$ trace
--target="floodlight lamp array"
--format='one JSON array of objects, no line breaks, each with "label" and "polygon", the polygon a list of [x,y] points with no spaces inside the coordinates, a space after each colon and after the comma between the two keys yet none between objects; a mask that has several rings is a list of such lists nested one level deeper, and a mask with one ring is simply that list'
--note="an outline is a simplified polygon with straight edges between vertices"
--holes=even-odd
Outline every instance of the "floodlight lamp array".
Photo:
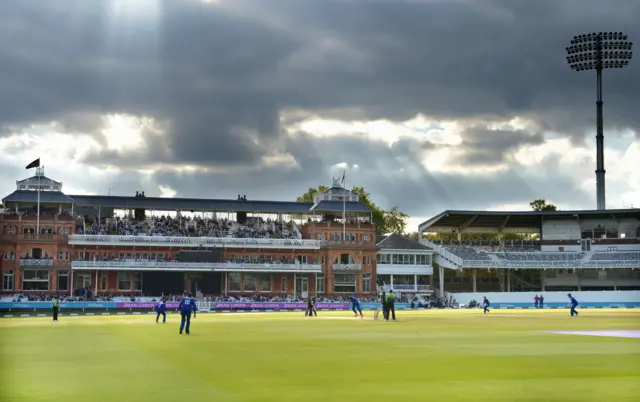
[{"label": "floodlight lamp array", "polygon": [[633,56],[632,49],[633,43],[627,40],[627,35],[621,32],[601,32],[577,35],[573,37],[570,44],[566,49],[568,54],[567,59],[571,69],[575,71],[579,71],[608,68],[622,68],[628,65]]}]

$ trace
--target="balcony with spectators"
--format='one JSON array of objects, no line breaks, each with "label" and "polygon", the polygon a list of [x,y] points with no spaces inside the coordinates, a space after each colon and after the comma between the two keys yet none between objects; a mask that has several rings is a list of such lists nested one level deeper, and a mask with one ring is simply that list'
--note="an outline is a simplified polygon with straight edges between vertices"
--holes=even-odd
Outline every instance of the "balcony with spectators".
[{"label": "balcony with spectators", "polygon": [[76,228],[76,235],[69,236],[69,244],[74,245],[105,244],[121,246],[136,245],[184,247],[228,247],[241,246],[254,248],[259,247],[273,248],[278,247],[320,248],[321,241],[303,239],[300,231],[293,221],[285,222],[257,217],[246,217],[243,224],[233,220],[216,218],[153,216],[142,220],[129,218],[85,218],[84,224]]},{"label": "balcony with spectators", "polygon": [[228,219],[202,218],[198,217],[184,217],[176,218],[165,215],[149,217],[143,220],[139,220],[127,218],[88,218],[82,227],[77,228],[76,233],[88,235],[145,236],[186,237],[240,238],[275,239],[295,239],[300,237],[293,229],[293,224],[256,217],[249,217],[244,224]]}]

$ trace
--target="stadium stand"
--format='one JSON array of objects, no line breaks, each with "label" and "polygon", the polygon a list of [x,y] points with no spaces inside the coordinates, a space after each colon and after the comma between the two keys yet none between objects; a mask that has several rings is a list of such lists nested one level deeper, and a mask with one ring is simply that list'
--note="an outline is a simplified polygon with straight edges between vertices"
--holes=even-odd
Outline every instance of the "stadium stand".
[{"label": "stadium stand", "polygon": [[586,253],[546,253],[538,252],[540,253],[526,252],[510,252],[508,253],[498,253],[494,254],[499,258],[509,261],[531,261],[535,262],[552,261],[575,261],[583,259]]},{"label": "stadium stand", "polygon": [[640,260],[640,252],[594,252],[589,260],[594,261],[615,261]]},{"label": "stadium stand", "polygon": [[464,260],[479,261],[491,261],[489,254],[481,249],[479,250],[469,246],[449,246],[445,248],[450,251],[450,252]]},{"label": "stadium stand", "polygon": [[[46,177],[43,168],[37,168],[34,176],[16,182],[16,191],[1,199],[6,209],[0,213],[0,271],[3,292],[28,292],[32,298],[40,292],[93,301],[93,294],[102,297],[123,292],[128,297],[190,293],[200,299],[206,295],[243,296],[257,294],[268,297],[285,294],[300,298],[350,293],[365,297],[376,293],[376,236],[370,207],[360,201],[360,196],[342,186],[339,179],[334,179],[333,186],[314,195],[312,200],[298,201],[250,200],[240,195],[235,199],[176,198],[147,196],[139,190],[134,196],[98,195],[67,195],[62,192],[62,183]],[[415,284],[419,275],[426,277],[432,252],[423,247],[420,269],[412,273]],[[406,256],[415,258],[415,254],[407,252]],[[396,271],[405,272],[404,266]]]},{"label": "stadium stand", "polygon": [[244,225],[232,220],[226,219],[193,218],[185,217],[178,219],[168,216],[155,216],[140,220],[129,218],[86,218],[84,224],[76,229],[76,234],[99,235],[143,236],[192,237],[237,238],[265,238],[294,239],[299,237],[293,229],[293,223],[284,223],[258,217],[249,218]]}]

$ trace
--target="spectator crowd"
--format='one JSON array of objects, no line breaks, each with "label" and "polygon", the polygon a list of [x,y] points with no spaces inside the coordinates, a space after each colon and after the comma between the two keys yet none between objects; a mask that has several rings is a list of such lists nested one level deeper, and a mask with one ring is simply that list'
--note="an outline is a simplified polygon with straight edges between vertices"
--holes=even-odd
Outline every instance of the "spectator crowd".
[{"label": "spectator crowd", "polygon": [[[75,292],[74,296],[64,295],[55,296],[43,293],[29,293],[5,295],[0,298],[2,302],[51,302],[55,297],[62,302],[81,302],[85,301],[106,302],[157,302],[161,300],[178,302],[182,299],[183,295],[175,295],[171,294],[162,296],[133,296],[129,294],[107,294],[94,297],[89,289],[80,289]],[[210,302],[266,302],[273,303],[284,302],[289,303],[304,302],[309,299],[287,295],[280,296],[249,296],[245,297],[241,296],[207,296],[199,301]],[[348,296],[340,297],[329,297],[317,296],[315,298],[317,303],[347,303],[350,301]],[[359,298],[360,303],[374,303],[380,300],[373,297],[364,298]],[[404,298],[400,297],[397,302],[407,302]]]},{"label": "spectator crowd", "polygon": [[213,218],[189,217],[152,216],[142,220],[138,220],[130,218],[108,218],[86,217],[83,225],[78,227],[76,231],[77,234],[99,235],[143,236],[207,237],[226,238],[263,238],[296,239],[300,237],[293,228],[293,224],[259,217],[248,217],[244,224],[228,219],[217,219]]}]

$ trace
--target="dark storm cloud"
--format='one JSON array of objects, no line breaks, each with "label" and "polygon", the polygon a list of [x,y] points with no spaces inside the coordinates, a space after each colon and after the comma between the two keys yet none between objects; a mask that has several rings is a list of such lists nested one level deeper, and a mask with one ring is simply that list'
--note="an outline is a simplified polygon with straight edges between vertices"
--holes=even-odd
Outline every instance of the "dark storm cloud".
[{"label": "dark storm cloud", "polygon": [[373,142],[363,137],[355,136],[319,139],[300,133],[288,140],[288,149],[300,164],[301,169],[286,171],[266,168],[259,176],[253,171],[232,176],[214,173],[184,174],[167,171],[154,175],[154,183],[170,187],[184,196],[235,197],[239,191],[250,199],[270,199],[293,200],[309,188],[319,185],[331,185],[331,176],[338,176],[342,170],[331,167],[336,164],[346,162],[350,165],[347,177],[347,186],[364,184],[367,190],[374,195],[376,202],[386,208],[396,206],[413,216],[429,216],[440,212],[445,209],[468,209],[483,208],[504,203],[527,203],[536,198],[546,198],[560,205],[576,204],[576,198],[588,206],[592,199],[580,189],[575,187],[569,172],[565,175],[558,171],[558,158],[548,158],[535,176],[518,174],[517,167],[487,176],[469,176],[428,172],[421,164],[420,155],[415,151],[421,147],[413,140],[402,140],[390,146],[381,142]]},{"label": "dark storm cloud", "polygon": [[[70,0],[47,1],[3,0],[0,4],[0,66],[0,136],[12,127],[56,120],[66,129],[94,135],[103,122],[97,117],[108,112],[151,116],[163,122],[169,130],[165,139],[150,136],[146,149],[134,155],[110,150],[91,154],[84,163],[102,165],[113,163],[131,166],[153,162],[210,166],[254,166],[274,149],[293,154],[302,168],[285,174],[265,168],[245,175],[208,175],[205,181],[235,189],[241,180],[260,194],[294,185],[307,189],[333,163],[346,161],[368,167],[360,183],[390,198],[388,204],[404,205],[416,212],[428,202],[437,205],[465,203],[471,193],[479,205],[501,196],[508,202],[531,197],[533,185],[556,186],[535,178],[519,177],[513,169],[489,178],[434,176],[415,165],[410,175],[401,169],[407,163],[417,164],[419,144],[400,142],[390,149],[351,138],[310,139],[304,136],[294,140],[284,138],[280,120],[282,110],[325,111],[327,116],[404,119],[419,113],[440,118],[507,118],[518,115],[535,118],[539,126],[581,138],[585,127],[593,127],[595,76],[571,73],[565,62],[564,48],[574,34],[588,30],[628,30],[631,38],[640,38],[637,21],[640,16],[640,1],[620,0],[613,5],[592,0],[490,1],[450,1],[402,0],[313,2],[296,0],[260,1],[232,0],[205,6],[194,0],[158,2],[160,9],[137,14],[125,2]],[[635,66],[605,73],[605,127],[639,127],[638,102],[639,75]],[[538,133],[487,132],[481,129],[467,131],[462,148],[466,150],[464,163],[474,164],[503,160],[505,152],[541,141]],[[193,196],[203,177],[161,171],[156,179]],[[513,190],[502,194],[497,187],[506,186]]]},{"label": "dark storm cloud", "polygon": [[[238,0],[206,6],[194,1],[160,2],[159,21],[141,19],[137,24],[125,24],[126,6],[116,10],[113,2],[60,1],[43,6],[41,2],[7,0],[0,5],[3,37],[13,38],[2,47],[3,77],[3,123],[50,119],[86,109],[160,115],[174,122],[173,144],[179,157],[193,152],[192,142],[177,139],[192,135],[204,141],[228,135],[230,127],[246,123],[267,137],[279,134],[272,124],[283,106],[317,109],[353,107],[366,110],[371,117],[407,118],[418,112],[439,116],[502,115],[524,114],[562,109],[587,117],[593,114],[585,95],[592,94],[593,79],[571,73],[564,61],[564,47],[573,34],[589,29],[634,28],[640,7],[635,0],[618,1],[615,8],[595,1],[401,1],[356,1],[306,2],[283,0],[276,2]],[[607,76],[608,120],[631,119],[637,114],[628,112],[637,104],[631,97],[639,88],[638,75],[628,71],[612,71]],[[292,62],[306,50],[319,52],[320,60]],[[237,150],[251,153],[237,136],[240,143]],[[185,153],[177,149],[187,143]]]},{"label": "dark storm cloud", "polygon": [[533,146],[542,144],[544,141],[544,135],[540,132],[520,130],[498,129],[492,129],[485,125],[476,125],[465,128],[460,134],[461,144],[456,145],[436,143],[427,140],[421,143],[422,150],[434,150],[446,148],[452,148],[463,152],[450,162],[455,163],[470,167],[479,166],[492,166],[507,162],[507,158],[509,154],[525,146]]},{"label": "dark storm cloud", "polygon": [[[179,163],[255,163],[279,134],[279,100],[268,86],[280,60],[286,56],[295,42],[292,38],[249,21],[234,19],[211,8],[189,7],[187,3],[171,5],[162,3],[167,8],[161,21],[141,21],[150,30],[155,24],[162,27],[154,41],[157,46],[155,53],[145,49],[135,29],[124,33],[128,26],[119,26],[114,11],[104,7],[104,2],[77,2],[73,13],[56,13],[46,7],[31,7],[31,3],[9,2],[0,6],[13,12],[0,15],[0,28],[7,37],[25,38],[26,48],[16,47],[16,42],[0,44],[0,59],[4,73],[0,79],[2,93],[0,119],[4,126],[60,120],[62,126],[71,130],[99,128],[103,122],[97,117],[101,113],[127,113],[151,116],[171,122],[167,152]],[[76,34],[72,37],[54,38],[49,32],[68,27]],[[95,159],[117,155],[112,152]]]},{"label": "dark storm cloud", "polygon": [[538,145],[544,143],[544,137],[542,133],[532,133],[521,130],[493,130],[480,126],[475,126],[464,130],[461,134],[462,142],[462,146],[464,153],[458,162],[464,165],[492,165],[504,162],[506,159],[507,153],[515,151],[524,146],[529,145]]}]

